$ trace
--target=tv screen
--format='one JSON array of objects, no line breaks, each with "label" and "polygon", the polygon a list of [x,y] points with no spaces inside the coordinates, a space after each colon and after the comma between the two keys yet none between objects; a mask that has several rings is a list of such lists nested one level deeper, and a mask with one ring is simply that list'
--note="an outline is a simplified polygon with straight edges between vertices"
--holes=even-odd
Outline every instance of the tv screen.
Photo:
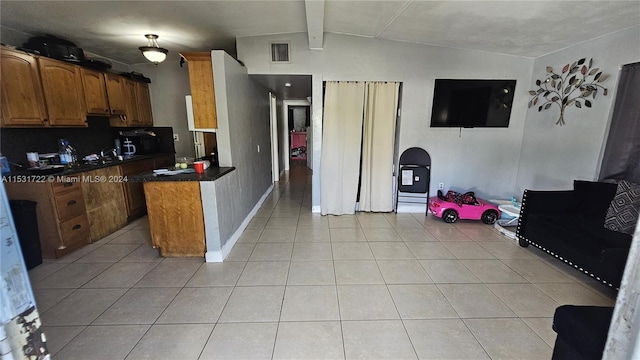
[{"label": "tv screen", "polygon": [[447,79],[436,79],[435,84],[432,108],[431,127],[508,127],[516,82],[516,80],[469,80]]}]

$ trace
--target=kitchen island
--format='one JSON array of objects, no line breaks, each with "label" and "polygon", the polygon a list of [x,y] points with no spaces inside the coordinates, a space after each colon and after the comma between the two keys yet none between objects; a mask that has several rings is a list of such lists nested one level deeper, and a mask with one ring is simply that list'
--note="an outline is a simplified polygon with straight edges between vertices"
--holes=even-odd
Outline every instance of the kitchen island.
[{"label": "kitchen island", "polygon": [[227,228],[234,227],[229,220],[229,209],[223,208],[230,205],[223,200],[228,197],[235,167],[209,167],[203,174],[193,173],[185,173],[173,175],[161,175],[153,173],[147,173],[131,177],[131,181],[143,182],[152,242],[154,247],[159,248],[162,257],[201,257],[206,256],[207,261],[214,261],[221,262],[224,258],[222,248],[228,236]]}]

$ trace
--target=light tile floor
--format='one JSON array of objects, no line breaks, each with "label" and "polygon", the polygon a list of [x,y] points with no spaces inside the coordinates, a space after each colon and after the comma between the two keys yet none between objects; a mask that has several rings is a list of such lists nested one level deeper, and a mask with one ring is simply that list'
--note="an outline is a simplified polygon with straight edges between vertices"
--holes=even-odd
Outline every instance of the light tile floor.
[{"label": "light tile floor", "polygon": [[49,344],[55,359],[464,359],[550,359],[555,336],[550,323],[555,308],[562,304],[613,305],[615,294],[580,273],[534,249],[523,249],[482,222],[462,222],[452,225],[422,214],[359,214],[352,216],[320,216],[310,212],[310,178],[303,167],[293,166],[291,175],[277,184],[224,263],[205,263],[199,258],[161,258],[151,246],[147,219],[139,219],[120,231],[60,259],[47,261],[29,272]]}]

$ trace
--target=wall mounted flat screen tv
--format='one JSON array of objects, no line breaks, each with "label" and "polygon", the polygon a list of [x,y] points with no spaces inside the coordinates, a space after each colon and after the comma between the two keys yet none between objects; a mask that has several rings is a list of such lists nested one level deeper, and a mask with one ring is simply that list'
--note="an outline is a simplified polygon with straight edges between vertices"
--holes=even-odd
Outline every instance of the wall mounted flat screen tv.
[{"label": "wall mounted flat screen tv", "polygon": [[462,127],[466,128],[477,127],[508,127],[516,82],[516,80],[484,80],[435,79],[435,84],[432,108],[431,127]]}]

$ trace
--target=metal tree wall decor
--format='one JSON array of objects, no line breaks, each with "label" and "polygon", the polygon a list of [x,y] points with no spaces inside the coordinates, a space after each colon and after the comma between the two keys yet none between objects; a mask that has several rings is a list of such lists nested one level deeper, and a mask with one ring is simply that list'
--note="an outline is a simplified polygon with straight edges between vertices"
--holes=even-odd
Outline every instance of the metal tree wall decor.
[{"label": "metal tree wall decor", "polygon": [[602,93],[605,97],[609,91],[601,85],[609,76],[602,73],[599,68],[593,68],[593,59],[589,59],[588,64],[585,64],[586,58],[581,59],[566,65],[562,69],[561,74],[555,73],[552,67],[548,66],[545,68],[548,75],[545,80],[536,80],[537,90],[530,90],[529,93],[532,97],[528,104],[529,109],[530,108],[539,104],[538,111],[547,110],[554,104],[560,106],[560,116],[555,125],[565,125],[564,116],[565,107],[574,106],[581,109],[583,105],[588,108],[592,108],[592,101],[588,98],[595,99],[598,92],[602,89]]}]

